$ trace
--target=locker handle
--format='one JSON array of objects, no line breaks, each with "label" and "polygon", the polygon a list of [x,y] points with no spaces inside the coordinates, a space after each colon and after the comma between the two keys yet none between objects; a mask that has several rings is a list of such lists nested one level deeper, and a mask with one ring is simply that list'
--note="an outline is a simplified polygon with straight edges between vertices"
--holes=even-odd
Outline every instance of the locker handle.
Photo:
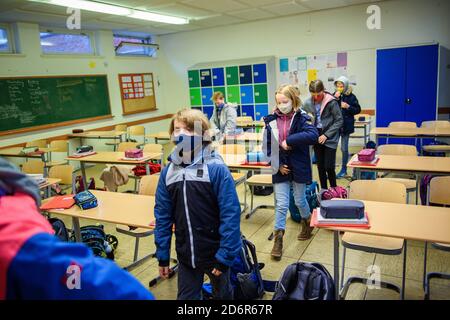
[{"label": "locker handle", "polygon": [[406,104],[411,104],[412,103],[412,99],[411,98],[407,98],[405,101]]}]

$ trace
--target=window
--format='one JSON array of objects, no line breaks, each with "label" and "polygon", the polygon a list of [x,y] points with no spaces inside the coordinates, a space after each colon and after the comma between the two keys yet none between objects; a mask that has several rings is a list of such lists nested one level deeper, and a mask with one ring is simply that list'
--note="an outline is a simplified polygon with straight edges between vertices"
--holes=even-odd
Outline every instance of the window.
[{"label": "window", "polygon": [[114,35],[113,39],[113,43],[117,56],[142,56],[155,57],[158,45],[152,43],[151,37],[138,37],[118,35]]},{"label": "window", "polygon": [[10,37],[10,33],[8,27],[0,25],[0,53],[12,53],[13,51],[12,43],[11,42]]},{"label": "window", "polygon": [[82,33],[62,33],[50,31],[40,31],[40,40],[42,51],[45,54],[94,54],[94,51],[90,35]]}]

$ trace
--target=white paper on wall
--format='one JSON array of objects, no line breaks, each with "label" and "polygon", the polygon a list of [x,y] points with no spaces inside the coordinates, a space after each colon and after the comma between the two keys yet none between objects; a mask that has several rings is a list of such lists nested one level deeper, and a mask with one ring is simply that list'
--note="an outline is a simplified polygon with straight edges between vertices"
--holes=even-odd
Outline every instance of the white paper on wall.
[{"label": "white paper on wall", "polygon": [[134,76],[133,79],[134,82],[141,82],[142,81],[142,77],[140,76]]}]

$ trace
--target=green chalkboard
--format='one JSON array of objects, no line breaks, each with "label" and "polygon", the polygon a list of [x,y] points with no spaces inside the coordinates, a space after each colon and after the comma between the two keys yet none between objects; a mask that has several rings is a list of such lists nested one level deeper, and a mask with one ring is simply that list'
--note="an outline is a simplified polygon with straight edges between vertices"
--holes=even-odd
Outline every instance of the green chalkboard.
[{"label": "green chalkboard", "polygon": [[95,120],[111,116],[108,88],[106,75],[85,75],[81,76],[22,77],[12,78],[0,78],[0,135],[30,131]]}]

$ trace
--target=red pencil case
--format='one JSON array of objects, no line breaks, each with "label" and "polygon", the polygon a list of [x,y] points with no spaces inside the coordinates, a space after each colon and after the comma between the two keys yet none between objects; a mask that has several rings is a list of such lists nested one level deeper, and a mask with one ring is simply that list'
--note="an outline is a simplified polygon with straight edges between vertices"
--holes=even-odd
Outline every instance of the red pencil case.
[{"label": "red pencil case", "polygon": [[143,150],[141,149],[130,149],[125,151],[125,157],[128,158],[142,158],[143,156]]},{"label": "red pencil case", "polygon": [[365,162],[370,162],[374,160],[376,151],[375,149],[364,149],[359,152],[358,153],[358,161]]}]

